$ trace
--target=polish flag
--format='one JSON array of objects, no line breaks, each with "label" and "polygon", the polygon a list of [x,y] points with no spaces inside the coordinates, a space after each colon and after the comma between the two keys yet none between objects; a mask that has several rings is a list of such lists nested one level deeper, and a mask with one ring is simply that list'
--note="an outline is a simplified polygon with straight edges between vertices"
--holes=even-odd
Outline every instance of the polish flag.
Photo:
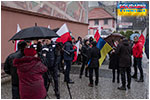
[{"label": "polish flag", "polygon": [[54,38],[51,40],[58,42],[62,42],[63,44],[68,41],[68,37],[71,38],[71,35],[70,34],[67,26],[65,22],[65,24],[61,26],[61,28],[55,33],[61,37],[55,38]]},{"label": "polish flag", "polygon": [[100,37],[102,27],[99,26],[94,36],[94,37],[96,41],[97,43]]},{"label": "polish flag", "polygon": [[79,41],[73,46],[73,50],[74,49],[78,50],[74,52],[74,57],[73,61],[74,63],[77,59],[79,51],[80,41]]},{"label": "polish flag", "polygon": [[[18,49],[18,43],[22,40],[16,40],[15,42],[15,46],[14,51],[17,51]],[[21,29],[19,25],[18,23],[17,25],[17,34]]]}]

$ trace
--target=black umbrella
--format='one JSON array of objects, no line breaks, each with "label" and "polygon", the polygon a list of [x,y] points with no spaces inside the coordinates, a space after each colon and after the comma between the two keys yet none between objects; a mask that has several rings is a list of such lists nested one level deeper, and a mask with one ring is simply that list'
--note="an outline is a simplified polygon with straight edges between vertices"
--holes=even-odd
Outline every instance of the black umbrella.
[{"label": "black umbrella", "polygon": [[55,33],[61,28],[54,28],[56,29],[52,29]]},{"label": "black umbrella", "polygon": [[10,40],[30,40],[41,39],[45,39],[50,38],[59,37],[54,31],[48,28],[44,27],[34,26],[35,27],[26,28],[20,31],[13,36]]}]

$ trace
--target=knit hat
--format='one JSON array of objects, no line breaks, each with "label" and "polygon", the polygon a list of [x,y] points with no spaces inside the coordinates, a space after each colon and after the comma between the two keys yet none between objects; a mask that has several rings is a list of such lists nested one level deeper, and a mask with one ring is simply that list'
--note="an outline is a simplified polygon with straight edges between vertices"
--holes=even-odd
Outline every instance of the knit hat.
[{"label": "knit hat", "polygon": [[36,55],[37,52],[36,51],[34,48],[27,48],[23,50],[25,51],[24,52],[25,56],[32,56]]}]

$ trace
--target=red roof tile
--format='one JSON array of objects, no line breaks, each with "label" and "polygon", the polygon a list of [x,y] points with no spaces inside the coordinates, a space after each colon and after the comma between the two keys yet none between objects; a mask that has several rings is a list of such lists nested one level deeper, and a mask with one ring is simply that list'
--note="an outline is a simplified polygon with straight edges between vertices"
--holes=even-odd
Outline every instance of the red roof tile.
[{"label": "red roof tile", "polygon": [[88,19],[100,19],[111,18],[115,18],[107,12],[107,11],[102,8],[95,8],[91,10],[88,15]]}]

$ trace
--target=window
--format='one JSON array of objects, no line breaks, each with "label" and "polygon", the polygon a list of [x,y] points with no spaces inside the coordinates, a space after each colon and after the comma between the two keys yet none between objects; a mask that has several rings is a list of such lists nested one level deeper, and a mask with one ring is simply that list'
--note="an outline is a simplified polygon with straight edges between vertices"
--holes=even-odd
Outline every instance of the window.
[{"label": "window", "polygon": [[94,20],[94,25],[99,25],[99,20],[95,19],[97,20]]},{"label": "window", "polygon": [[108,19],[105,19],[104,21],[104,25],[108,25]]}]

